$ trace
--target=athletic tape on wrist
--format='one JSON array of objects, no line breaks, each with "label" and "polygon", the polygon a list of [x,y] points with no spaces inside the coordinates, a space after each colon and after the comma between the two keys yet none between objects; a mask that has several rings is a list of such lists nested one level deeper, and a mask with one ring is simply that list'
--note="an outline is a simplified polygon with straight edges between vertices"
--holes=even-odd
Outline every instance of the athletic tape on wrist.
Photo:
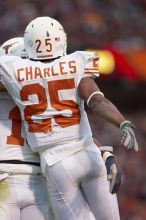
[{"label": "athletic tape on wrist", "polygon": [[126,120],[124,121],[120,124],[120,129],[122,129],[122,128],[126,123],[131,124],[131,121]]},{"label": "athletic tape on wrist", "polygon": [[99,91],[95,91],[97,92],[93,92],[89,97],[86,103],[88,104],[86,105],[88,105],[91,99],[95,94],[99,94],[103,96],[104,98],[104,94],[101,92]]},{"label": "athletic tape on wrist", "polygon": [[109,146],[102,146],[98,148],[101,150],[99,151],[106,151],[113,152],[113,147]]},{"label": "athletic tape on wrist", "polygon": [[109,156],[114,156],[114,155],[107,151],[103,153],[103,157],[102,155],[104,161],[106,161]]}]

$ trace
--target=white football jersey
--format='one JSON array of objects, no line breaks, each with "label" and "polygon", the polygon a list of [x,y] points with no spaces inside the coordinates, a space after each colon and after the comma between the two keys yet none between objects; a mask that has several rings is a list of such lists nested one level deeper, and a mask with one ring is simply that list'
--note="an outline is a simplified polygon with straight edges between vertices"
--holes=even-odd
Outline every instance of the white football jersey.
[{"label": "white football jersey", "polygon": [[20,108],[22,120],[24,120],[28,143],[34,151],[39,151],[74,140],[81,140],[84,138],[92,137],[90,128],[84,108],[84,102],[79,98],[77,90],[79,84],[82,77],[91,76],[98,76],[98,57],[96,53],[90,52],[82,52],[78,51],[68,55],[64,56],[50,63],[46,63],[38,62],[11,56],[12,57],[4,56],[0,58],[0,62],[1,80],[5,87],[11,95],[15,102]]},{"label": "white football jersey", "polygon": [[39,157],[37,153],[32,152],[26,141],[26,137],[23,124],[21,120],[21,116],[19,108],[16,105],[13,101],[9,94],[1,92],[0,95],[0,146],[0,161],[3,160],[18,160],[30,162],[39,162]]}]

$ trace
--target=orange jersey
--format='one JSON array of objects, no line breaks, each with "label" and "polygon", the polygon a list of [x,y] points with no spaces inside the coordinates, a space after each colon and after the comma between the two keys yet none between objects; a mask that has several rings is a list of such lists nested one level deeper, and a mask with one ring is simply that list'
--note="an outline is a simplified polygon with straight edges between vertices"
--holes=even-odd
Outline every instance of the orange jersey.
[{"label": "orange jersey", "polygon": [[24,60],[18,57],[1,57],[0,60],[1,70],[0,68],[2,82],[18,106],[21,112],[21,116],[24,123],[28,142],[34,152],[44,150],[56,145],[63,144],[69,141],[76,140],[80,140],[84,138],[92,137],[92,136],[89,124],[84,108],[84,102],[79,98],[77,90],[80,82],[83,77],[89,76],[93,77],[98,75],[98,55],[92,52],[83,52],[77,51],[77,52],[67,55],[49,63],[36,62],[28,60]]}]

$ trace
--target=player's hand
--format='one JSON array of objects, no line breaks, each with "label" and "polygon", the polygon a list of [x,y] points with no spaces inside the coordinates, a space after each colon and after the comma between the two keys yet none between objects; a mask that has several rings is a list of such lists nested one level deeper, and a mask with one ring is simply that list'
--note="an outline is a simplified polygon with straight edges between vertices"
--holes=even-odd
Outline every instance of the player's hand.
[{"label": "player's hand", "polygon": [[121,184],[123,175],[122,170],[122,169],[119,163],[116,159],[115,156],[108,152],[109,154],[110,155],[106,158],[105,163],[105,164],[107,171],[107,178],[110,182],[110,191],[112,194],[117,193],[118,190]]},{"label": "player's hand", "polygon": [[128,149],[134,149],[135,151],[139,151],[139,149],[135,134],[135,126],[129,121],[126,121],[122,122],[120,126],[121,134],[121,145],[125,146]]}]

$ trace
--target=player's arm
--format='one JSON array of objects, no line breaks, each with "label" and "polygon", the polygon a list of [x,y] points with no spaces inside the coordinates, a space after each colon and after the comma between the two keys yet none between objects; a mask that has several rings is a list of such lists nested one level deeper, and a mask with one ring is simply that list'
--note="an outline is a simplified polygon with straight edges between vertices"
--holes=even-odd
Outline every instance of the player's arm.
[{"label": "player's arm", "polygon": [[110,146],[102,146],[98,140],[94,137],[93,136],[93,140],[96,146],[100,149],[103,159],[104,160],[107,172],[107,179],[109,180],[110,184],[110,191],[112,194],[117,193],[121,184],[123,175],[122,169],[120,165],[120,164],[117,159],[110,151],[111,151],[114,149]]},{"label": "player's arm", "polygon": [[119,111],[114,104],[110,102],[107,98],[105,98],[103,94],[98,87],[94,81],[94,79],[90,77],[84,77],[86,78],[82,78],[80,83],[78,87],[78,93],[80,98],[84,100],[95,115],[97,114],[101,116],[105,119],[107,120],[121,129],[121,135],[122,133],[121,140],[121,144],[125,146],[128,149],[132,149],[132,148],[138,151],[138,145],[135,137],[134,126],[131,122],[126,120],[125,118]]},{"label": "player's arm", "polygon": [[107,99],[104,96],[100,91],[98,87],[92,78],[88,77],[86,77],[82,79],[79,85],[78,90],[80,98],[82,98],[87,104],[92,111],[94,113],[100,115],[106,119],[107,120],[119,127],[122,122],[126,120],[125,119],[124,117],[112,103]]},{"label": "player's arm", "polygon": [[0,83],[0,92],[4,92],[7,91],[1,82]]}]

